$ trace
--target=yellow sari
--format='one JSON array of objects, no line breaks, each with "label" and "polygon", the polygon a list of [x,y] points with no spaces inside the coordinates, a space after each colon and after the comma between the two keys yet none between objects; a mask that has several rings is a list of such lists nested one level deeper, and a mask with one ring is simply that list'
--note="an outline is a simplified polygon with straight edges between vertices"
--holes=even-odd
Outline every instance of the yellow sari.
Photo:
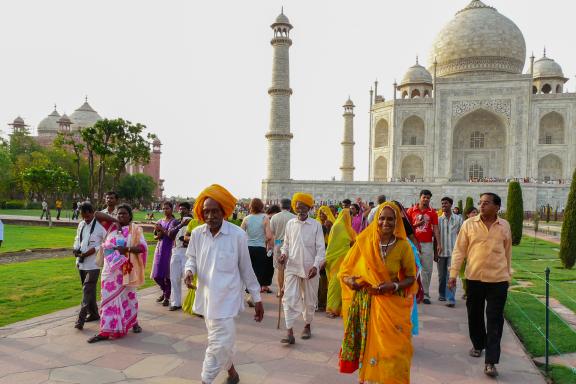
[{"label": "yellow sari", "polygon": [[349,209],[343,209],[333,225],[328,238],[328,245],[326,251],[326,271],[329,281],[326,311],[338,315],[340,314],[342,303],[340,280],[337,277],[340,266],[346,255],[350,249],[350,244],[356,239],[356,234],[351,225],[351,218]]},{"label": "yellow sari", "polygon": [[[417,282],[410,287],[396,292],[379,295],[371,295],[367,331],[363,345],[365,345],[360,362],[359,381],[383,384],[410,384],[410,368],[413,351],[411,340],[411,312],[413,296],[417,291]],[[380,205],[374,220],[358,237],[356,242],[342,263],[338,276],[342,282],[342,312],[345,322],[347,321],[348,309],[356,292],[343,283],[343,279],[350,276],[359,276],[357,283],[365,282],[374,288],[384,282],[401,281],[407,277],[416,275],[415,259],[410,245],[407,240],[400,212],[394,204],[387,202]],[[378,219],[384,207],[389,207],[395,212],[396,224],[394,232],[396,243],[386,256],[385,262],[381,259]]]}]

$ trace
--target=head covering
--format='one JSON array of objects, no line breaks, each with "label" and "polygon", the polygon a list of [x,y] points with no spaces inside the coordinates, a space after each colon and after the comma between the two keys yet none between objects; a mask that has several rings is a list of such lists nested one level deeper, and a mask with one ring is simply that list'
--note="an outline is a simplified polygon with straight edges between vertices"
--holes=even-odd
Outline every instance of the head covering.
[{"label": "head covering", "polygon": [[333,224],[334,224],[336,219],[328,206],[322,205],[318,210],[316,216],[316,220],[321,223],[320,216],[320,212],[322,212],[326,215],[327,219],[328,220]]},{"label": "head covering", "polygon": [[[355,240],[357,235],[352,226],[352,222],[349,208],[344,208],[338,216],[334,223],[333,228],[343,226],[350,240]],[[331,240],[335,231],[331,230],[328,240],[328,245],[330,245]]]},{"label": "head covering", "polygon": [[292,203],[292,208],[295,212],[296,210],[296,203],[299,201],[310,207],[314,207],[314,199],[312,195],[305,193],[298,192],[293,195],[291,205]]},{"label": "head covering", "polygon": [[[374,219],[364,232],[372,232],[379,237],[379,234],[381,230],[378,223],[381,213],[384,208],[388,207],[394,211],[395,215],[395,228],[393,233],[396,238],[405,239],[407,238],[406,232],[403,224],[402,215],[399,208],[395,203],[391,202],[386,202],[379,205],[375,214]],[[367,230],[370,229],[370,231]]]},{"label": "head covering", "polygon": [[194,209],[194,214],[197,219],[203,222],[204,221],[203,208],[204,201],[208,198],[215,200],[221,207],[224,213],[224,218],[228,218],[233,212],[235,208],[237,200],[230,192],[223,187],[217,184],[213,184],[202,191],[196,199]]}]

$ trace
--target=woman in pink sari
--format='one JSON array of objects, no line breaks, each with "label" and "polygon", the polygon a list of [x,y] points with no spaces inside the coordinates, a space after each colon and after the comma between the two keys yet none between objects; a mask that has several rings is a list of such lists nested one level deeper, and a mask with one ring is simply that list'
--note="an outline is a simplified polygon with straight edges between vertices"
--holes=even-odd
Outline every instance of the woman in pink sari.
[{"label": "woman in pink sari", "polygon": [[114,223],[109,229],[105,240],[101,248],[103,263],[101,282],[100,332],[86,341],[93,343],[111,338],[119,338],[125,336],[131,327],[134,333],[140,333],[142,329],[137,321],[138,305],[136,288],[144,283],[144,271],[146,263],[147,247],[143,234],[142,228],[132,223],[133,216],[131,207],[125,203],[117,207],[117,215],[118,223]]}]

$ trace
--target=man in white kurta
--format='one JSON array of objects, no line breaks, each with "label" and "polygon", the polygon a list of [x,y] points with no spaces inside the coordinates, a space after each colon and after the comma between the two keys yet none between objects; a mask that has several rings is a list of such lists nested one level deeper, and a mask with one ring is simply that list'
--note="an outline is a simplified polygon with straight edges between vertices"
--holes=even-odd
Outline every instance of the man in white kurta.
[{"label": "man in white kurta", "polygon": [[180,223],[169,230],[168,233],[169,237],[174,238],[174,245],[172,252],[170,263],[170,272],[171,290],[169,311],[175,311],[182,308],[182,280],[184,275],[185,265],[187,260],[186,253],[188,243],[184,239],[187,230],[187,226],[191,219],[191,215],[190,211],[191,207],[190,203],[186,202],[179,203],[178,209],[180,214]]},{"label": "man in white kurta", "polygon": [[227,207],[231,205],[215,199],[221,196],[221,190],[209,190],[210,186],[199,197],[196,202],[195,213],[198,218],[206,223],[194,229],[191,235],[186,254],[188,258],[185,268],[186,272],[185,283],[191,288],[196,288],[193,284],[193,276],[197,275],[197,290],[193,307],[193,312],[204,317],[208,333],[208,343],[202,369],[202,383],[211,384],[222,369],[228,370],[227,384],[239,383],[239,377],[232,363],[232,358],[234,354],[235,328],[234,318],[244,309],[243,292],[244,286],[248,289],[255,304],[255,321],[261,321],[263,317],[263,308],[260,295],[260,286],[251,265],[246,233],[239,227],[224,220],[231,213]]},{"label": "man in white kurta", "polygon": [[283,303],[287,333],[287,337],[281,340],[281,343],[294,344],[295,340],[293,332],[293,326],[298,316],[303,316],[305,326],[301,336],[302,339],[309,339],[311,335],[311,327],[318,300],[319,269],[325,258],[324,236],[321,225],[318,221],[310,218],[308,213],[313,204],[313,197],[306,194],[296,193],[291,201],[298,216],[286,224],[284,241],[281,250],[282,254],[280,259],[282,263],[286,263],[284,279],[284,290]]}]

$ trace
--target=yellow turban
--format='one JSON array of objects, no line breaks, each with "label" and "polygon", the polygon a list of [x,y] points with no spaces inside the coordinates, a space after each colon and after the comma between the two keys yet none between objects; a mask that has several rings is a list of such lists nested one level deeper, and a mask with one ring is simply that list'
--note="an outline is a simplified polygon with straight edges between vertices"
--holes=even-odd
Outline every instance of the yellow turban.
[{"label": "yellow turban", "polygon": [[306,193],[302,193],[298,192],[293,195],[291,203],[292,204],[292,208],[295,212],[296,210],[296,202],[299,201],[310,207],[310,208],[314,206],[314,200],[312,195]]},{"label": "yellow turban", "polygon": [[203,208],[204,201],[209,197],[219,203],[224,213],[224,219],[228,218],[233,212],[235,208],[237,200],[230,192],[223,187],[217,184],[213,184],[202,191],[195,201],[194,212],[196,218],[204,223]]}]

